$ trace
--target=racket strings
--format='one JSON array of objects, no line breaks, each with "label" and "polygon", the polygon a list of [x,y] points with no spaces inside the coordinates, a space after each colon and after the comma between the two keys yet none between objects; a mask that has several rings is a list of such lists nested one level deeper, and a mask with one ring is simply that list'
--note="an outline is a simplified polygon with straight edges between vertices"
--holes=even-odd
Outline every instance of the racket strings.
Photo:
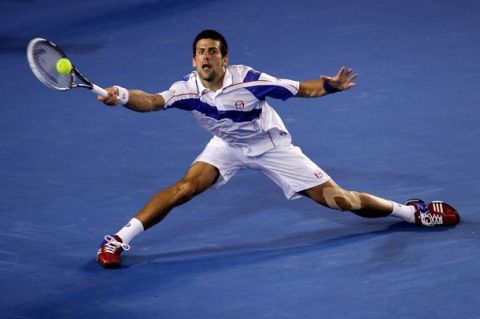
[{"label": "racket strings", "polygon": [[56,64],[59,59],[64,58],[64,55],[46,41],[36,42],[32,49],[32,58],[36,72],[37,77],[43,82],[48,85],[61,90],[65,90],[71,88],[74,84],[74,79],[72,74],[62,74],[57,71]]}]

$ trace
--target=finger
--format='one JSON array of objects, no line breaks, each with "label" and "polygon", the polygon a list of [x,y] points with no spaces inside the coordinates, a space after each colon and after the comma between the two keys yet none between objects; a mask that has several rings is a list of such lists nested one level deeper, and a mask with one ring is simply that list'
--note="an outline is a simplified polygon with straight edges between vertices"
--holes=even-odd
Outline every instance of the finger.
[{"label": "finger", "polygon": [[349,83],[347,90],[348,89],[358,86],[357,85],[357,84],[353,82]]},{"label": "finger", "polygon": [[114,106],[118,104],[120,101],[119,97],[115,95],[109,95],[105,97],[97,97],[97,99],[105,104],[110,106]]},{"label": "finger", "polygon": [[348,83],[349,82],[350,82],[358,78],[358,75],[356,74],[354,74],[350,76],[347,78]]},{"label": "finger", "polygon": [[352,71],[351,67],[350,69],[347,69],[345,68],[341,76],[341,79],[344,80],[348,78]]},{"label": "finger", "polygon": [[114,106],[118,104],[119,104],[120,100],[120,98],[118,96],[114,95],[110,97],[103,103],[105,103],[110,106]]},{"label": "finger", "polygon": [[346,69],[344,73],[345,77],[349,77],[349,76],[352,72],[352,68],[348,68],[350,69]]},{"label": "finger", "polygon": [[343,65],[337,73],[336,77],[341,77],[345,69],[345,68]]},{"label": "finger", "polygon": [[105,102],[104,103],[108,102],[111,97],[111,95],[107,95],[109,96],[97,96],[97,100],[101,102]]},{"label": "finger", "polygon": [[112,87],[105,88],[106,91],[109,96],[118,95],[118,91],[117,88],[113,87]]},{"label": "finger", "polygon": [[99,95],[96,97],[98,101],[104,102],[108,100],[112,95],[102,96]]},{"label": "finger", "polygon": [[106,96],[97,96],[97,100],[102,102],[106,105],[110,106],[114,106],[118,104],[120,101],[119,97],[118,96],[118,92],[117,88],[113,87],[109,87],[104,90],[106,90],[108,95]]}]

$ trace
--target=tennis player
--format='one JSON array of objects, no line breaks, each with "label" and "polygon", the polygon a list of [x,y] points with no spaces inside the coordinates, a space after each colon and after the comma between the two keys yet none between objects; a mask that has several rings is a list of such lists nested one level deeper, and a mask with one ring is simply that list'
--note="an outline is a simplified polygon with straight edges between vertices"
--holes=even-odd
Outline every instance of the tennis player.
[{"label": "tennis player", "polygon": [[98,251],[97,260],[103,266],[109,268],[120,267],[120,253],[131,248],[129,244],[133,238],[162,220],[173,208],[186,202],[210,187],[221,187],[240,169],[253,168],[262,171],[282,189],[287,199],[293,199],[305,196],[326,207],[342,211],[349,211],[360,216],[370,218],[392,216],[407,222],[425,226],[453,226],[459,223],[460,217],[454,208],[440,200],[428,204],[418,199],[409,200],[403,205],[370,194],[342,189],[331,177],[304,154],[300,148],[292,144],[290,134],[279,116],[267,101],[267,97],[284,100],[293,97],[315,98],[351,89],[357,76],[352,70],[342,67],[334,77],[323,76],[319,79],[302,82],[277,78],[243,65],[229,65],[228,46],[224,37],[215,30],[204,30],[194,38],[192,64],[195,70],[167,90],[157,94],[151,94],[138,90],[129,90],[118,86],[108,87],[109,96],[97,98],[108,106],[122,105],[134,111],[143,112],[166,110],[176,108],[189,111],[201,126],[212,133],[213,137],[202,152],[188,169],[185,176],[172,186],[155,194],[128,224],[113,235],[106,235]]}]

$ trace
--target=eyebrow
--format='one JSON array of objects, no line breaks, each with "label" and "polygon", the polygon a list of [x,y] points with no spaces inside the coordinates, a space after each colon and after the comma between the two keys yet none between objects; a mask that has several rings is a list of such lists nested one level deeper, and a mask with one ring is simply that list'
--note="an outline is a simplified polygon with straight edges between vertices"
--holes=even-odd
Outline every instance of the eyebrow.
[{"label": "eyebrow", "polygon": [[219,50],[219,48],[215,46],[208,47],[198,46],[197,45],[197,50],[202,49],[206,49],[210,50],[211,49],[215,49]]}]

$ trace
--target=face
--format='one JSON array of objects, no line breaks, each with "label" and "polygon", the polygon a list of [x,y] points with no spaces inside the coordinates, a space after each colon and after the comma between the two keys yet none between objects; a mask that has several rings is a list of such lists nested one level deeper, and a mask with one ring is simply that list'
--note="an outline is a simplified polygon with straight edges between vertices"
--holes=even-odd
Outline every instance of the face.
[{"label": "face", "polygon": [[202,39],[197,42],[196,47],[195,55],[192,62],[201,79],[208,83],[218,82],[223,79],[228,61],[228,55],[222,56],[220,46],[220,41],[209,39]]}]

